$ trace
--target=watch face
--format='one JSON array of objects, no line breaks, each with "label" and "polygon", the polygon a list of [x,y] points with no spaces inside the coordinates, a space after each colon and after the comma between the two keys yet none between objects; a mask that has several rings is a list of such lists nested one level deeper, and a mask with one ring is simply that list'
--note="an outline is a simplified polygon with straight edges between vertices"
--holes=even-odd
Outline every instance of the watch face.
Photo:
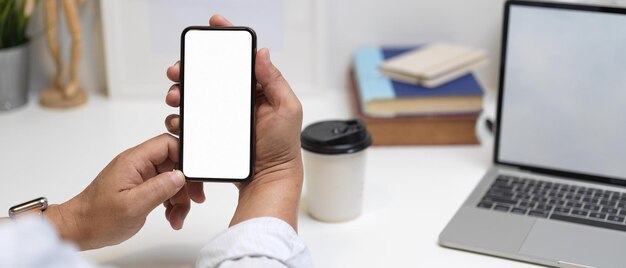
[{"label": "watch face", "polygon": [[14,206],[9,209],[9,215],[12,219],[20,215],[25,214],[36,213],[41,214],[48,206],[48,202],[46,197],[40,197],[24,203]]}]

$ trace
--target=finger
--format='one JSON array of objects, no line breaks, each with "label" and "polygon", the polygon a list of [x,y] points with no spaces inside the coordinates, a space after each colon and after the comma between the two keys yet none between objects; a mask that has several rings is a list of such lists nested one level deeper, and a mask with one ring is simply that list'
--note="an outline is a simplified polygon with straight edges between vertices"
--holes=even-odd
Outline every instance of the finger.
[{"label": "finger", "polygon": [[166,104],[172,107],[179,107],[180,103],[180,85],[176,84],[172,85],[167,94],[165,100]]},{"label": "finger", "polygon": [[[147,141],[131,149],[130,152],[132,160],[137,160],[138,163],[143,163],[147,161],[153,165],[151,166],[138,166],[136,167],[142,175],[147,174],[148,169],[153,169],[157,166],[167,161],[178,162],[179,154],[179,146],[178,139],[171,135],[167,134],[162,134]],[[144,179],[148,179],[145,176]]]},{"label": "finger", "polygon": [[189,196],[194,202],[199,204],[204,202],[206,199],[203,189],[203,183],[199,182],[188,182],[187,184],[187,188]]},{"label": "finger", "polygon": [[233,24],[225,18],[222,16],[218,14],[214,15],[210,18],[209,23],[210,26],[233,26]]},{"label": "finger", "polygon": [[242,183],[233,183],[235,187],[239,190],[241,190],[241,189],[243,185]]},{"label": "finger", "polygon": [[176,194],[185,186],[185,179],[183,173],[177,170],[169,172],[163,173],[147,180],[143,183],[129,190],[129,193],[132,198],[133,205],[137,207],[138,211],[141,215],[146,215],[158,206],[174,196]]},{"label": "finger", "polygon": [[178,83],[180,80],[180,62],[178,61],[173,65],[169,67],[168,68],[166,72],[167,77],[173,82],[174,82]]},{"label": "finger", "polygon": [[172,207],[169,214],[166,217],[170,223],[171,227],[176,230],[180,230],[183,226],[184,221],[190,209],[190,202],[186,186],[185,186],[169,200]]},{"label": "finger", "polygon": [[179,115],[172,114],[172,115],[167,116],[165,120],[165,125],[169,132],[175,135],[179,135],[180,125],[180,120]]},{"label": "finger", "polygon": [[175,230],[179,230],[183,228],[184,220],[189,211],[189,208],[185,208],[181,206],[173,206],[169,214],[169,219],[171,227]]},{"label": "finger", "polygon": [[169,216],[172,208],[174,207],[169,203],[169,200],[168,200],[164,203],[163,204],[166,210],[165,211],[165,216],[169,223],[170,219]]},{"label": "finger", "polygon": [[152,176],[154,176],[157,174],[168,172],[178,168],[177,167],[178,163],[173,162],[173,161],[168,160],[156,166],[156,173]]},{"label": "finger", "polygon": [[272,106],[277,107],[283,105],[300,104],[288,83],[277,68],[273,64],[270,59],[269,51],[266,47],[257,52],[255,71],[257,81],[261,86],[263,90],[263,93]]}]

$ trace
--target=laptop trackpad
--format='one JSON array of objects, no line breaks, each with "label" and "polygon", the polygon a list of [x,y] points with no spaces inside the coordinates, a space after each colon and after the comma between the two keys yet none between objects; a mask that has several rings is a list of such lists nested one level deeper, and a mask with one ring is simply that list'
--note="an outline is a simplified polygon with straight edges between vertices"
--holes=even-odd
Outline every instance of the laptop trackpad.
[{"label": "laptop trackpad", "polygon": [[588,226],[551,220],[537,220],[527,237],[520,251],[521,254],[537,257],[543,259],[566,262],[595,267],[622,267],[626,262],[626,232],[623,232],[599,228],[591,228]]}]

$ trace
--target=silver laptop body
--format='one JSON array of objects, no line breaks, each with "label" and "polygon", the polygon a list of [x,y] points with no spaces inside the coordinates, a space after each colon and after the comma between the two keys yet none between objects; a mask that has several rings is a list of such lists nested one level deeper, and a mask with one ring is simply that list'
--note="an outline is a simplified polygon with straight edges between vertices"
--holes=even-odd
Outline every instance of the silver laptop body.
[{"label": "silver laptop body", "polygon": [[621,8],[524,1],[507,1],[505,5],[498,112],[495,137],[494,164],[439,236],[439,243],[443,246],[557,267],[626,267],[626,131],[626,10]]}]

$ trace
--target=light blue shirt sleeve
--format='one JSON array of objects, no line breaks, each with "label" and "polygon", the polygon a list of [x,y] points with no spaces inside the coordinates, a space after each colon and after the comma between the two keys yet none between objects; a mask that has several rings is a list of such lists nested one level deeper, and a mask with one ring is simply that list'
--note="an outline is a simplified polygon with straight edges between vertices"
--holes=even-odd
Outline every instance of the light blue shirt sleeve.
[{"label": "light blue shirt sleeve", "polygon": [[46,221],[40,217],[35,216],[21,219],[17,221],[11,221],[3,222],[0,226],[0,267],[25,268],[39,267],[50,268],[89,268],[94,267],[82,258],[78,253],[78,249],[72,244],[60,240],[54,228]]},{"label": "light blue shirt sleeve", "polygon": [[[197,267],[218,267],[222,268],[237,267],[288,267],[307,268],[312,267],[310,254],[305,244],[298,236],[290,225],[278,219],[269,217],[249,220],[236,225],[218,235],[202,249],[196,264]],[[30,217],[14,221],[8,221],[0,224],[0,267],[23,268],[88,268],[97,267],[85,260],[78,252],[78,248],[71,243],[60,240],[56,231],[50,223],[40,217]]]},{"label": "light blue shirt sleeve", "polygon": [[205,268],[258,267],[274,267],[305,268],[312,267],[311,257],[308,248],[289,224],[276,218],[263,217],[249,220],[235,225],[218,235],[203,248],[197,261],[196,267]]}]

